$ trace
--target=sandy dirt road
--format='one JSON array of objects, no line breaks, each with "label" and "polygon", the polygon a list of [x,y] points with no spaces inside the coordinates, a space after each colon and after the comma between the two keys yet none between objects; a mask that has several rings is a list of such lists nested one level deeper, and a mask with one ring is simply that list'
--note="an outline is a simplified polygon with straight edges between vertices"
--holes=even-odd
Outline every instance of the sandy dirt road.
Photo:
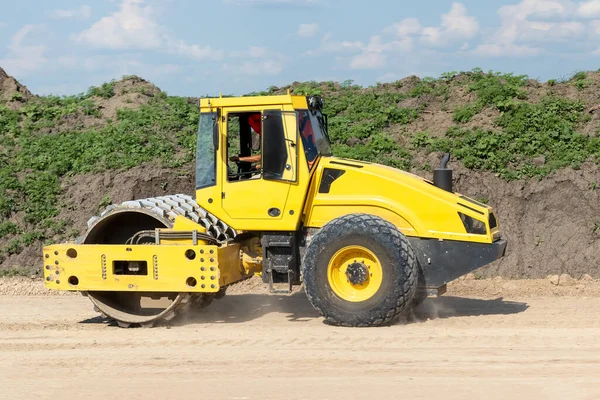
[{"label": "sandy dirt road", "polygon": [[385,328],[351,329],[328,326],[313,311],[303,293],[281,296],[252,293],[230,295],[199,312],[193,312],[176,324],[148,329],[122,329],[108,324],[92,310],[89,300],[81,296],[0,296],[0,398],[15,399],[85,398],[90,399],[177,399],[186,398],[235,399],[388,399],[541,398],[600,399],[600,297],[596,295],[543,295],[506,297],[486,295],[482,298],[472,295],[478,288],[467,285],[437,299],[429,299],[419,311],[417,321],[400,323]]}]

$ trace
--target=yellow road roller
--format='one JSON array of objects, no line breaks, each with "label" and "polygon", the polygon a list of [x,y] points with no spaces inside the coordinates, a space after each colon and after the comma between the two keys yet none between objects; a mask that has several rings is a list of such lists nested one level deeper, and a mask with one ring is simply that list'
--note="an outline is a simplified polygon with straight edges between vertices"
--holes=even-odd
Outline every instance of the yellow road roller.
[{"label": "yellow road roller", "polygon": [[100,215],[90,218],[87,231],[77,242],[46,246],[43,251],[45,285],[51,290],[78,291],[89,297],[98,311],[123,327],[152,325],[170,320],[192,307],[201,308],[224,296],[228,286],[257,275],[276,293],[289,293],[294,285],[302,285],[310,302],[329,324],[352,327],[385,325],[415,307],[429,295],[443,294],[447,283],[503,257],[508,243],[501,235],[493,208],[452,190],[452,170],[447,167],[448,154],[430,180],[387,166],[333,156],[322,97],[288,95],[200,99],[200,112],[196,154],[195,195],[180,194],[129,201],[107,207]]}]

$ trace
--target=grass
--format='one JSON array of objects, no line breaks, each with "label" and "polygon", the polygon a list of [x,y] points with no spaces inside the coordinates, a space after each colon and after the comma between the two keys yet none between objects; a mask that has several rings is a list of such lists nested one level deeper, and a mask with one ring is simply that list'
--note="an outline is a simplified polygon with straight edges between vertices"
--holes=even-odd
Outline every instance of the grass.
[{"label": "grass", "polygon": [[592,82],[588,77],[587,73],[585,72],[579,72],[575,74],[574,74],[570,81],[577,89],[582,90],[588,88],[592,83]]},{"label": "grass", "polygon": [[453,113],[453,120],[455,123],[459,123],[463,124],[471,121],[474,116],[481,112],[482,108],[481,104],[467,104],[467,105],[456,108]]},{"label": "grass", "polygon": [[[512,108],[501,114],[495,122],[496,130],[469,129],[458,126],[451,127],[443,138],[433,138],[424,133],[414,137],[412,142],[414,147],[434,151],[450,152],[464,163],[467,168],[494,171],[504,178],[510,180],[536,176],[542,177],[555,170],[566,167],[578,168],[586,159],[600,159],[600,139],[587,137],[577,132],[577,128],[581,122],[585,120],[583,103],[555,97],[547,97],[535,104],[523,102],[515,104]],[[533,164],[533,159],[543,155],[547,161],[541,166]]]},{"label": "grass", "polygon": [[523,88],[527,81],[527,77],[523,75],[519,76],[508,74],[495,73],[491,71],[486,74],[477,69],[472,72],[470,85],[468,87],[468,91],[476,94],[477,100],[473,103],[464,105],[455,109],[453,113],[453,118],[454,122],[463,124],[471,121],[471,119],[485,108],[488,107],[494,108],[502,112],[507,111],[519,104],[519,100],[526,100],[526,93]]},{"label": "grass", "polygon": [[365,89],[355,85],[350,80],[339,85],[339,91],[336,85],[329,84],[321,85],[311,82],[294,87],[294,94],[315,95],[322,95],[327,90],[324,112],[329,115],[329,132],[332,142],[334,154],[343,157],[366,161],[379,162],[399,168],[408,169],[413,165],[410,153],[397,143],[395,139],[386,132],[392,126],[409,124],[420,116],[421,109],[407,108],[398,107],[397,104],[410,96],[405,94],[382,91],[378,87]]},{"label": "grass", "polygon": [[[60,203],[62,191],[60,184],[62,178],[83,173],[128,169],[148,161],[156,160],[174,168],[192,163],[198,112],[197,106],[185,98],[167,96],[163,93],[150,99],[149,103],[136,110],[119,110],[114,121],[105,120],[103,126],[96,128],[87,128],[76,122],[87,117],[99,117],[100,113],[92,97],[108,98],[113,95],[115,82],[111,82],[91,89],[86,94],[65,97],[47,96],[29,102],[17,111],[0,104],[0,204],[0,261],[9,255],[18,253],[33,242],[52,239],[60,240],[66,236],[68,222],[58,220],[59,212],[64,205]],[[59,121],[74,120],[75,129],[67,130],[59,129]],[[19,227],[8,219],[17,214],[22,215],[23,221]]]}]

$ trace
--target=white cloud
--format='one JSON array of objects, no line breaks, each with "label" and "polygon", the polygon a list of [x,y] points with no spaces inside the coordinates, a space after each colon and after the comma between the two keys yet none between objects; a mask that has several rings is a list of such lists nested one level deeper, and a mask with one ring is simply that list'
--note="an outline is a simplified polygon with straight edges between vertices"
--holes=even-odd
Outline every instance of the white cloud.
[{"label": "white cloud", "polygon": [[316,36],[319,30],[319,25],[316,23],[312,23],[308,24],[300,24],[297,31],[297,34],[299,37],[308,38]]},{"label": "white cloud", "polygon": [[81,19],[88,19],[91,15],[91,6],[84,5],[79,8],[67,10],[63,9],[54,10],[53,14],[56,18],[67,19],[74,19],[72,18]]},{"label": "white cloud", "polygon": [[124,0],[120,3],[119,10],[101,19],[95,23],[88,29],[75,36],[77,42],[89,44],[94,46],[115,49],[126,49],[130,48],[147,49],[151,49],[160,47],[163,41],[163,37],[162,28],[153,20],[153,11],[151,7],[143,5],[143,0]]},{"label": "white cloud", "polygon": [[238,76],[257,76],[264,75],[273,76],[278,75],[283,71],[285,58],[282,54],[271,51],[265,47],[251,46],[243,51],[233,51],[228,54],[229,58],[234,59],[234,62],[227,62],[223,65],[223,69]]},{"label": "white cloud", "polygon": [[[498,11],[501,21],[501,26],[481,44],[475,50],[475,54],[494,57],[509,56],[529,56],[538,54],[546,50],[546,46],[556,43],[566,42],[582,37],[589,31],[590,27],[574,18],[579,12],[575,3],[569,0],[523,0],[517,4],[501,7]],[[585,40],[580,40],[577,44],[585,44]]]},{"label": "white cloud", "polygon": [[339,42],[335,41],[329,41],[324,44],[323,49],[325,52],[338,53],[349,52],[353,52],[359,50],[363,47],[362,43],[358,41],[343,41]]},{"label": "white cloud", "polygon": [[453,3],[452,7],[449,13],[442,16],[442,30],[452,36],[462,38],[472,38],[479,30],[479,24],[476,18],[468,15],[466,7],[460,3]]},{"label": "white cloud", "polygon": [[332,34],[329,32],[324,35],[318,48],[314,50],[309,50],[303,54],[308,56],[321,54],[340,53],[340,54],[347,53],[351,53],[359,51],[363,49],[364,45],[359,41],[342,41],[334,40]]},{"label": "white cloud", "polygon": [[475,50],[475,53],[481,56],[494,57],[510,56],[517,57],[533,56],[539,54],[542,50],[539,48],[522,45],[518,45],[510,43],[502,44],[492,43],[478,45]]},{"label": "white cloud", "polygon": [[323,37],[319,48],[304,53],[304,55],[335,54],[339,54],[347,61],[347,65],[352,69],[376,69],[384,67],[387,61],[387,54],[394,52],[408,52],[412,50],[414,46],[414,41],[412,37],[402,37],[395,40],[384,41],[380,35],[375,35],[370,38],[367,44],[360,41],[343,41],[333,40],[331,33],[327,33]]},{"label": "white cloud", "polygon": [[271,76],[278,75],[283,71],[283,62],[276,60],[254,60],[246,61],[240,64],[236,63],[235,64],[227,63],[223,65],[223,69],[236,75],[260,76],[267,75]]},{"label": "white cloud", "polygon": [[[600,34],[600,0],[579,1],[567,0],[521,0],[513,4],[500,7],[497,12],[501,24],[495,28],[483,29],[477,19],[469,14],[467,9],[462,3],[454,2],[449,11],[441,16],[440,26],[424,26],[417,18],[407,18],[384,29],[381,35],[393,35],[395,40],[377,35],[366,45],[361,40],[349,41],[333,40],[331,33],[324,36],[318,49],[305,53],[310,55],[334,53],[340,55],[337,60],[347,60],[351,68],[362,69],[374,69],[384,67],[390,57],[413,52],[412,57],[425,56],[439,56],[437,49],[442,48],[446,55],[451,49],[457,54],[467,54],[486,57],[522,57],[533,56],[544,53],[551,54],[557,51],[558,47],[568,45],[570,49],[576,48],[583,52],[591,53],[598,47],[596,43]],[[597,20],[586,20],[597,15]],[[421,45],[416,49],[417,41]]]},{"label": "white cloud", "polygon": [[57,57],[53,62],[55,65],[63,69],[76,70],[78,69],[93,72],[109,69],[114,66],[115,62],[121,61],[128,56],[124,56],[116,57],[104,55],[97,55],[83,56],[76,54],[68,54]]},{"label": "white cloud", "polygon": [[521,40],[533,39],[543,41],[543,40],[560,39],[567,39],[579,36],[585,32],[586,27],[583,23],[574,21],[566,22],[543,22],[533,21],[523,26],[521,37]]},{"label": "white cloud", "polygon": [[13,74],[17,76],[24,76],[33,71],[41,69],[47,61],[46,55],[47,51],[47,46],[40,44],[34,45],[29,43],[29,36],[42,28],[38,25],[27,24],[20,28],[12,37],[7,47],[9,51],[7,57],[0,60],[0,65]]},{"label": "white cloud", "polygon": [[80,69],[90,72],[107,72],[114,77],[117,76],[133,74],[147,78],[160,75],[166,75],[176,73],[182,70],[182,66],[170,63],[162,64],[150,64],[142,62],[139,55],[135,54],[125,54],[117,56],[101,55],[82,56],[75,54],[71,54],[61,56],[53,60],[53,64],[63,69],[76,70]]},{"label": "white cloud", "polygon": [[349,66],[353,69],[378,69],[384,67],[386,64],[387,56],[382,53],[377,53],[365,52],[360,54],[353,57]]},{"label": "white cloud", "polygon": [[469,39],[475,36],[479,31],[480,27],[476,18],[468,15],[466,7],[460,3],[453,3],[450,11],[446,14],[442,14],[442,24],[438,27],[425,27],[422,31],[422,42],[429,45],[436,46],[443,45],[460,40]]},{"label": "white cloud", "polygon": [[420,23],[418,19],[414,18],[407,18],[398,23],[392,25],[391,30],[396,33],[399,37],[405,37],[413,35],[420,34],[422,28]]},{"label": "white cloud", "polygon": [[248,48],[247,53],[250,57],[255,58],[261,58],[266,57],[269,53],[268,49],[264,47],[262,47],[252,46]]},{"label": "white cloud", "polygon": [[385,31],[394,34],[401,39],[415,39],[420,38],[420,42],[424,45],[434,47],[454,45],[464,45],[466,40],[472,39],[480,30],[480,25],[476,18],[469,15],[467,10],[463,3],[453,2],[451,8],[448,13],[441,15],[441,24],[438,26],[431,26],[423,27],[420,21],[416,18],[407,18],[388,27]]},{"label": "white cloud", "polygon": [[594,20],[590,22],[590,32],[596,35],[600,35],[600,20]]},{"label": "white cloud", "polygon": [[209,46],[201,46],[197,44],[188,44],[181,40],[168,40],[167,48],[169,52],[188,57],[198,60],[221,60],[224,56],[224,52],[221,50],[216,50]]},{"label": "white cloud", "polygon": [[577,10],[578,15],[585,18],[594,18],[600,16],[600,0],[593,0],[580,3]]},{"label": "white cloud", "polygon": [[150,5],[146,5],[143,0],[121,0],[118,10],[94,23],[90,28],[72,37],[76,42],[88,44],[96,47],[120,50],[128,49],[143,50],[161,50],[197,60],[219,60],[223,58],[224,52],[205,45],[187,43],[183,40],[171,37],[163,26],[156,22],[154,9]]},{"label": "white cloud", "polygon": [[563,16],[572,9],[573,6],[571,1],[559,0],[522,0],[521,2],[514,5],[503,6],[498,10],[498,14],[504,19],[527,19],[528,17],[543,18],[550,18]]},{"label": "white cloud", "polygon": [[149,64],[133,59],[128,60],[118,61],[113,66],[119,69],[118,76],[131,75],[135,75],[150,79],[160,76],[167,75],[172,75],[182,71],[182,66],[168,63],[164,64]]},{"label": "white cloud", "polygon": [[312,7],[322,5],[326,3],[322,0],[225,0],[224,3],[241,6],[283,6],[306,7]]},{"label": "white cloud", "polygon": [[269,56],[269,50],[264,47],[254,46],[250,46],[248,49],[240,51],[233,51],[229,53],[229,57],[236,58],[263,58]]},{"label": "white cloud", "polygon": [[359,47],[362,51],[351,59],[350,64],[350,69],[378,69],[384,67],[387,61],[387,53],[397,51],[395,52],[402,51],[406,52],[412,50],[413,43],[411,38],[407,38],[400,40],[388,42],[383,42],[381,36],[377,35],[371,37],[369,42],[366,46],[361,44],[360,42]]},{"label": "white cloud", "polygon": [[422,42],[426,43],[430,45],[438,45],[442,44],[442,40],[446,38],[439,27],[427,27],[422,30],[423,39],[422,37]]}]

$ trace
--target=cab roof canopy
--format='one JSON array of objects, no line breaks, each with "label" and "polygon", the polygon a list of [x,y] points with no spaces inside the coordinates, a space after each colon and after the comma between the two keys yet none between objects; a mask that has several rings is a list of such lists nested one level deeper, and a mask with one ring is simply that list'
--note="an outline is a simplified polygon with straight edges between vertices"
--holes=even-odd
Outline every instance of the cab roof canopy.
[{"label": "cab roof canopy", "polygon": [[[222,97],[212,98],[200,98],[200,108],[206,111],[219,107],[260,107],[278,105],[286,106],[287,105],[292,106],[296,109],[304,109],[309,108],[309,103],[311,103],[311,97],[287,94],[288,95],[258,96]],[[322,101],[318,97],[318,100],[322,106]]]}]

